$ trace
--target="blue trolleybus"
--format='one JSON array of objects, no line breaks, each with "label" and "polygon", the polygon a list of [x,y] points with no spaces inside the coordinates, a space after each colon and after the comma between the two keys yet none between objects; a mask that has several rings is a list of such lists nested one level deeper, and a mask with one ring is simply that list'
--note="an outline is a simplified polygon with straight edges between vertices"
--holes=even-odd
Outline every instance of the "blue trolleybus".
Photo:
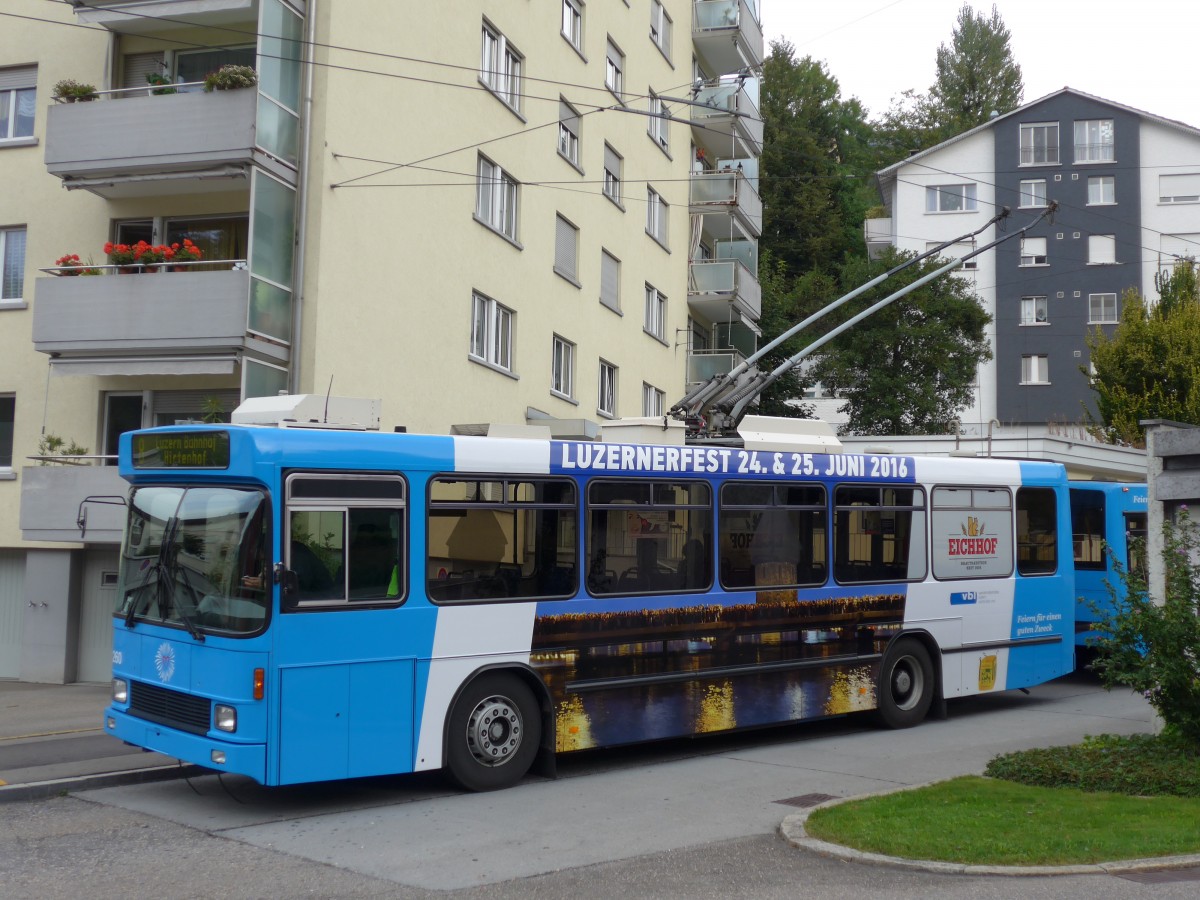
[{"label": "blue trolleybus", "polygon": [[1148,510],[1147,484],[1132,483],[1073,483],[1070,487],[1072,534],[1077,600],[1075,617],[1076,643],[1080,651],[1086,650],[1093,624],[1112,608],[1113,590],[1119,594],[1124,590],[1120,572],[1132,571],[1145,577],[1144,560],[1139,552],[1146,538]]},{"label": "blue trolleybus", "polygon": [[145,430],[121,437],[120,472],[132,483],[115,618],[113,699],[106,712],[106,732],[132,744],[271,785],[440,769],[468,789],[503,788],[560,752],[784,723],[870,710],[889,727],[913,726],[949,698],[1037,685],[1073,670],[1075,605],[1070,497],[1063,467],[1051,463],[518,439],[200,425]]}]

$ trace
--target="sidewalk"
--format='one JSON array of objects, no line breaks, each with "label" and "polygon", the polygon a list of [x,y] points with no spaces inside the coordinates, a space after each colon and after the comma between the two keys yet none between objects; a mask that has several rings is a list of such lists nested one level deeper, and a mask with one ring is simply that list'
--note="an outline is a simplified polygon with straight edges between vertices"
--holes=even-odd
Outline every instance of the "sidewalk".
[{"label": "sidewalk", "polygon": [[173,759],[126,745],[103,732],[102,716],[109,697],[109,685],[82,684],[54,685],[0,681],[0,801],[35,799],[78,789],[176,777],[197,770],[193,767],[182,767]]}]

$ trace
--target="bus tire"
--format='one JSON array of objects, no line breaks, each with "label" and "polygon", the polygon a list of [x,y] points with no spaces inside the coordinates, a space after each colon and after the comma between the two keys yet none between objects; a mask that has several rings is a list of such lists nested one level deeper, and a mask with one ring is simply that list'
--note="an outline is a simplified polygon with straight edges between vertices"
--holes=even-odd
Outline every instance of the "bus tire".
[{"label": "bus tire", "polygon": [[879,675],[877,717],[883,725],[894,729],[912,727],[924,720],[932,703],[935,686],[934,672],[929,653],[920,641],[910,638],[903,638],[892,643],[885,654]]},{"label": "bus tire", "polygon": [[473,791],[497,790],[514,785],[528,772],[537,754],[541,735],[541,724],[539,707],[530,689],[516,676],[509,672],[482,675],[466,687],[457,699],[448,719],[446,764],[449,777],[462,788]]}]

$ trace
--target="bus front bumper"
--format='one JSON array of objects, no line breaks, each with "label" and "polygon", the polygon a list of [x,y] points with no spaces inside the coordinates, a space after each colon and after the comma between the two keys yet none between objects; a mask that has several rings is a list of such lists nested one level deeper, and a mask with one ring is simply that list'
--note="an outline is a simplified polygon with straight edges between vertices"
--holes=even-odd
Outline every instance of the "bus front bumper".
[{"label": "bus front bumper", "polygon": [[131,715],[127,712],[110,706],[104,712],[104,732],[129,744],[216,771],[245,775],[262,784],[266,784],[266,747],[260,743],[242,744],[190,733],[148,721]]}]

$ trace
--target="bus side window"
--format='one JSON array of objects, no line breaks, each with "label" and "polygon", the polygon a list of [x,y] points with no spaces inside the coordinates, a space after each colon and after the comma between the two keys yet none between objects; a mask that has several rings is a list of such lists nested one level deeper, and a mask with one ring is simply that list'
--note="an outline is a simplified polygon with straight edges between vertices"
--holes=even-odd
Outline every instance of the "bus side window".
[{"label": "bus side window", "polygon": [[1018,572],[1022,575],[1037,575],[1054,574],[1058,566],[1057,502],[1054,491],[1046,488],[1019,488],[1016,497],[1017,518]]}]

